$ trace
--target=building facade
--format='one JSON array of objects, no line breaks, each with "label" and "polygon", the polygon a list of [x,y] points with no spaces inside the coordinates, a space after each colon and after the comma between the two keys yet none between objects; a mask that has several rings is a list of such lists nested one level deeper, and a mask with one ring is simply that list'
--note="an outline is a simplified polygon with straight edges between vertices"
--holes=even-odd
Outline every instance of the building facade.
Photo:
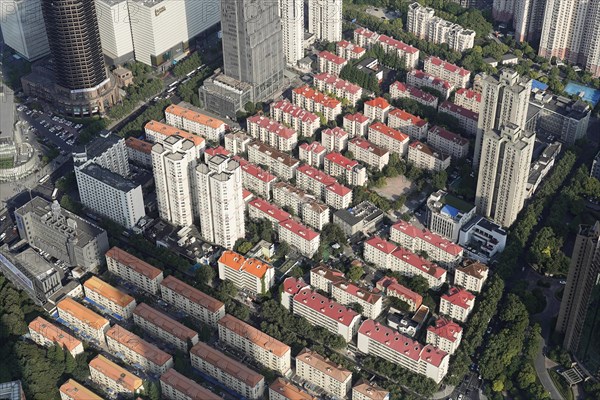
[{"label": "building facade", "polygon": [[237,287],[254,294],[266,294],[274,284],[275,272],[273,266],[255,258],[247,258],[233,251],[227,250],[221,255],[218,261],[219,279],[224,280],[230,280]]},{"label": "building facade", "polygon": [[115,393],[119,395],[134,396],[144,390],[143,384],[143,380],[117,364],[109,360],[102,355],[99,355],[89,362],[90,376],[91,381],[104,388],[106,392]]},{"label": "building facade", "polygon": [[310,0],[308,3],[308,32],[313,33],[319,41],[337,42],[342,39],[342,0]]},{"label": "building facade", "polygon": [[92,303],[103,311],[112,315],[119,319],[130,319],[136,306],[136,302],[134,298],[96,277],[92,276],[83,284],[86,300],[91,300]]},{"label": "building facade", "polygon": [[32,62],[49,54],[50,50],[48,39],[42,13],[42,0],[9,0],[4,2],[0,10],[0,18],[2,21],[1,29],[4,43],[30,62]]},{"label": "building facade", "polygon": [[305,348],[296,357],[296,373],[299,377],[308,381],[320,387],[327,392],[339,398],[346,398],[351,388],[352,372],[334,363],[315,352]]},{"label": "building facade", "polygon": [[184,353],[188,352],[190,347],[196,344],[199,340],[198,333],[159,311],[149,306],[145,303],[141,303],[135,309],[133,315],[134,323],[152,336],[169,343]]},{"label": "building facade", "polygon": [[475,215],[476,207],[444,191],[440,190],[431,194],[427,200],[427,213],[428,229],[435,234],[440,235],[454,242],[458,242],[461,228],[467,224]]},{"label": "building facade", "polygon": [[132,255],[124,250],[117,247],[113,247],[105,254],[108,270],[112,273],[129,282],[133,283],[139,288],[154,295],[158,294],[163,277],[163,271]]},{"label": "building facade", "polygon": [[90,339],[101,345],[105,344],[105,332],[109,329],[110,325],[109,321],[69,297],[68,297],[57,303],[58,317],[67,325],[79,331],[81,335],[87,339]]},{"label": "building facade", "polygon": [[175,104],[170,104],[165,110],[165,119],[167,124],[205,138],[212,141],[217,142],[222,140],[226,131],[226,125],[223,121],[195,111]]},{"label": "building facade", "polygon": [[176,400],[180,399],[187,400],[201,399],[204,400],[218,400],[222,398],[206,388],[200,385],[193,380],[179,373],[173,367],[160,376],[160,385],[163,398],[167,399]]},{"label": "building facade", "polygon": [[34,320],[29,323],[28,327],[30,336],[33,341],[38,344],[45,347],[56,345],[68,351],[74,357],[84,352],[84,350],[82,342],[57,326],[38,316]]}]

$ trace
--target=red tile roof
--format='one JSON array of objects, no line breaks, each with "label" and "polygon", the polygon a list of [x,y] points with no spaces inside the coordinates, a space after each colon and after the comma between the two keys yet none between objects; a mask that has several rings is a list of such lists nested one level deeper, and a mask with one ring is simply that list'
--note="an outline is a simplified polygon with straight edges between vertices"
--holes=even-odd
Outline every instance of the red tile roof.
[{"label": "red tile roof", "polygon": [[345,186],[337,182],[335,182],[335,183],[326,187],[326,190],[330,191],[334,193],[339,196],[343,197],[353,192],[352,191],[352,190]]},{"label": "red tile roof", "polygon": [[121,248],[115,246],[106,252],[105,256],[107,259],[110,258],[114,260],[118,263],[122,264],[132,269],[139,274],[143,275],[149,279],[154,279],[162,274],[162,270],[153,266],[146,262],[121,249]]},{"label": "red tile roof", "polygon": [[430,326],[426,329],[433,333],[437,336],[441,337],[454,343],[459,337],[462,332],[462,327],[456,323],[451,320],[444,318],[440,318],[435,321],[435,326]]},{"label": "red tile roof", "polygon": [[338,100],[330,97],[306,85],[293,89],[294,93],[305,98],[311,99],[313,102],[321,104],[325,107],[333,109],[340,106],[341,102]]},{"label": "red tile roof", "polygon": [[232,154],[222,146],[218,146],[216,147],[210,147],[206,149],[205,148],[205,153],[209,155],[210,156],[221,155],[225,156],[229,156]]},{"label": "red tile roof", "polygon": [[361,123],[361,124],[366,122],[369,121],[369,118],[358,112],[354,114],[348,114],[344,116],[344,120],[345,119],[349,121]]},{"label": "red tile roof", "polygon": [[379,132],[397,141],[402,142],[406,142],[409,140],[409,136],[397,130],[391,128],[381,122],[377,122],[369,126],[369,130],[373,129],[374,130]]},{"label": "red tile roof", "polygon": [[364,139],[362,139],[358,137],[356,137],[349,142],[352,143],[359,147],[364,149],[380,157],[384,156],[388,151]]},{"label": "red tile roof", "polygon": [[367,50],[366,49],[353,43],[344,40],[337,42],[337,46],[341,48],[348,49],[354,53],[359,54],[363,53]]},{"label": "red tile roof", "polygon": [[361,89],[361,87],[357,85],[347,81],[325,72],[313,76],[315,81],[321,81],[338,89],[344,91],[354,94],[358,93]]},{"label": "red tile roof", "polygon": [[382,97],[377,97],[377,98],[364,102],[365,106],[368,106],[381,109],[388,109],[390,108],[390,104]]},{"label": "red tile roof", "polygon": [[242,158],[238,156],[234,156],[233,159],[239,162],[241,167],[242,171],[247,173],[251,175],[264,182],[271,182],[277,180],[276,176],[264,170],[260,167],[254,164],[249,162]]},{"label": "red tile roof", "polygon": [[422,230],[407,222],[400,219],[396,224],[392,225],[391,229],[400,231],[414,238],[419,238],[433,245],[454,256],[457,256],[463,252],[463,248],[445,238],[426,229]]},{"label": "red tile roof", "polygon": [[407,299],[411,301],[415,304],[415,308],[419,308],[422,303],[423,299],[421,295],[413,291],[399,283],[395,278],[386,276],[380,280],[376,283],[376,287],[380,288],[385,288],[386,293],[395,293],[398,297],[402,297]]},{"label": "red tile roof", "polygon": [[309,241],[319,237],[320,235],[314,231],[302,224],[290,218],[286,220],[279,223],[279,226]]},{"label": "red tile roof", "polygon": [[222,400],[222,397],[212,393],[212,392],[200,385],[193,380],[186,377],[175,370],[176,369],[171,368],[160,377],[161,384],[168,385],[189,398],[193,400]]},{"label": "red tile roof", "polygon": [[222,308],[224,308],[224,303],[187,284],[171,275],[170,275],[161,282],[161,287],[168,288],[174,292],[203,307],[213,313],[217,312]]},{"label": "red tile roof", "polygon": [[142,140],[138,139],[134,137],[129,137],[126,141],[126,146],[134,150],[141,152],[145,154],[151,154],[152,146],[155,144]]},{"label": "red tile roof", "polygon": [[427,124],[427,121],[424,120],[417,116],[411,114],[401,109],[396,108],[392,110],[391,110],[389,114],[389,116],[393,116],[398,118],[404,121],[410,122],[413,126],[414,125],[418,127],[421,127]]},{"label": "red tile roof", "polygon": [[429,84],[435,86],[439,87],[443,87],[445,90],[449,90],[451,87],[450,83],[447,81],[425,72],[421,70],[413,70],[409,72],[409,74],[420,80],[425,80],[429,81]]},{"label": "red tile roof", "polygon": [[423,258],[418,256],[414,253],[404,248],[398,247],[391,255],[406,262],[412,266],[437,279],[441,278],[446,272],[446,270],[431,262]]},{"label": "red tile roof", "polygon": [[298,147],[308,152],[311,152],[316,154],[320,154],[326,152],[326,148],[316,141],[315,141],[311,143],[304,143]]},{"label": "red tile roof", "polygon": [[297,118],[304,122],[312,122],[319,121],[319,117],[317,115],[310,112],[300,107],[293,104],[287,100],[279,100],[271,105],[272,109],[280,109],[284,113],[291,115],[293,118]]},{"label": "red tile roof", "polygon": [[380,35],[378,39],[381,42],[388,45],[393,47],[403,52],[409,53],[410,54],[414,54],[420,51],[416,48],[398,40],[393,38],[386,35]]},{"label": "red tile roof", "polygon": [[287,220],[292,217],[291,215],[275,205],[259,197],[257,197],[249,202],[249,207],[253,207],[259,210],[280,222]]},{"label": "red tile roof", "polygon": [[282,357],[285,355],[290,353],[290,348],[289,346],[246,323],[233,316],[227,314],[218,321],[218,325],[244,338],[268,352],[278,357]]},{"label": "red tile roof", "polygon": [[461,96],[462,96],[468,99],[472,99],[474,98],[476,102],[481,102],[481,94],[472,90],[464,88],[461,88],[456,91],[456,95]]},{"label": "red tile roof", "polygon": [[461,136],[457,134],[447,130],[439,126],[435,126],[431,128],[428,131],[448,141],[452,141],[452,142],[461,146],[468,145],[469,141]]},{"label": "red tile roof", "polygon": [[437,66],[441,66],[446,70],[452,73],[457,74],[461,76],[466,76],[470,74],[470,71],[467,70],[456,65],[440,59],[440,58],[434,56],[430,56],[428,60],[433,64]]},{"label": "red tile roof", "polygon": [[297,168],[297,173],[302,173],[310,178],[319,182],[326,186],[332,185],[332,184],[336,183],[336,179],[322,171],[315,168],[307,164],[304,164]]},{"label": "red tile roof", "polygon": [[448,292],[448,293],[441,296],[441,299],[445,300],[449,302],[453,305],[465,309],[472,307],[475,296],[469,292],[467,290],[455,287],[451,287]]},{"label": "red tile roof", "polygon": [[382,344],[390,349],[407,357],[415,361],[423,361],[434,366],[439,367],[448,355],[447,353],[431,345],[423,345],[418,342],[395,331],[390,328],[372,320],[368,319],[362,323],[359,329],[359,334],[367,335],[370,339]]},{"label": "red tile roof", "polygon": [[361,299],[370,304],[375,304],[382,298],[382,294],[372,292],[367,289],[359,287],[355,284],[348,281],[339,281],[337,282],[333,282],[333,286],[338,288],[353,296]]},{"label": "red tile roof", "polygon": [[111,339],[125,347],[131,351],[136,353],[150,362],[160,367],[164,365],[172,359],[172,356],[159,348],[155,345],[146,341],[137,335],[118,325],[114,325],[106,331],[106,337]]},{"label": "red tile roof", "polygon": [[271,119],[261,115],[255,115],[247,118],[247,122],[258,126],[285,139],[289,139],[295,136],[296,132],[292,129],[287,127],[280,123]]},{"label": "red tile roof", "polygon": [[61,348],[65,348],[70,351],[73,351],[78,346],[82,345],[82,342],[57,326],[39,316],[31,321],[28,326],[30,330],[33,330],[48,340],[58,344]]},{"label": "red tile roof", "polygon": [[351,326],[352,324],[359,314],[353,310],[342,305],[316,292],[309,289],[304,289],[294,296],[294,302],[301,303],[310,308],[346,326]]},{"label": "red tile roof", "polygon": [[321,51],[318,55],[319,58],[322,58],[330,62],[332,62],[338,65],[342,65],[348,62],[347,61],[347,60],[332,53],[328,51]]},{"label": "red tile roof", "polygon": [[374,236],[366,241],[365,244],[373,247],[384,253],[388,254],[392,254],[397,248],[397,246],[377,236]]},{"label": "red tile roof", "polygon": [[290,295],[295,295],[301,291],[302,289],[309,288],[308,284],[302,280],[302,278],[289,277],[284,280],[283,285],[283,290]]},{"label": "red tile roof", "polygon": [[411,96],[421,99],[426,102],[433,102],[438,98],[430,93],[425,92],[420,89],[410,85],[401,82],[395,81],[390,87],[390,91],[392,87],[393,87],[402,92],[408,93]]},{"label": "red tile roof", "polygon": [[360,35],[364,36],[368,38],[375,36],[378,33],[373,32],[366,28],[360,27],[356,29],[353,31]]},{"label": "red tile roof", "polygon": [[326,159],[346,169],[347,170],[351,170],[356,166],[358,165],[358,162],[354,160],[351,160],[344,156],[340,153],[336,152],[331,152],[326,155],[325,158]]},{"label": "red tile roof", "polygon": [[329,136],[333,136],[339,138],[341,138],[348,137],[348,133],[343,130],[343,129],[339,127],[335,127],[332,129],[327,129],[323,130],[321,134],[324,135]]},{"label": "red tile roof", "polygon": [[476,121],[478,121],[479,114],[473,111],[458,105],[452,102],[448,101],[444,101],[439,107],[440,112],[448,111],[451,113],[462,115],[464,117]]}]

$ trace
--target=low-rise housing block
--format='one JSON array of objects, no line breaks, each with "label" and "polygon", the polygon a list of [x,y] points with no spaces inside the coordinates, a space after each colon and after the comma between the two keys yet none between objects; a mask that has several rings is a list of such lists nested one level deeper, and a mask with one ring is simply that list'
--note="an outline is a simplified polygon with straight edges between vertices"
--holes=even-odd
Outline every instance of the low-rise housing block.
[{"label": "low-rise housing block", "polygon": [[330,129],[326,129],[321,132],[321,143],[328,152],[341,152],[346,150],[349,137],[348,133],[339,127],[337,127]]},{"label": "low-rise housing block", "polygon": [[199,341],[198,333],[189,328],[161,312],[151,307],[144,303],[140,303],[136,308],[133,315],[134,323],[152,336],[169,343],[174,346],[179,350],[185,353],[189,351],[189,347],[194,345]]},{"label": "low-rise housing block", "polygon": [[165,118],[167,123],[180,129],[184,129],[194,134],[202,136],[211,141],[218,142],[223,138],[226,130],[226,124],[222,121],[194,111],[171,103],[165,110]]},{"label": "low-rise housing block", "polygon": [[109,321],[71,298],[67,297],[59,302],[57,305],[59,319],[74,330],[78,331],[84,339],[90,339],[101,345],[105,344],[105,332],[109,329],[110,325]]},{"label": "low-rise housing block", "polygon": [[370,142],[402,157],[406,155],[409,147],[409,136],[397,130],[391,128],[380,122],[376,122],[369,126],[368,138]]},{"label": "low-rise housing block", "polygon": [[343,120],[343,127],[346,132],[348,132],[350,138],[357,137],[357,136],[364,137],[367,135],[368,127],[370,122],[369,118],[359,112],[354,114],[348,114],[344,115]]},{"label": "low-rise housing block", "polygon": [[427,328],[426,342],[452,355],[456,352],[461,342],[462,336],[462,328],[456,323],[445,318],[438,318],[435,322],[435,324]]},{"label": "low-rise housing block", "polygon": [[85,293],[85,298],[90,301],[99,309],[114,316],[118,319],[130,319],[136,306],[136,302],[134,298],[96,277],[92,275],[83,285]]},{"label": "low-rise housing block", "polygon": [[296,374],[301,378],[306,380],[311,383],[320,387],[328,393],[340,398],[346,398],[351,388],[352,372],[334,363],[315,352],[305,348],[296,357]]},{"label": "low-rise housing block", "polygon": [[230,280],[238,288],[254,294],[266,294],[274,284],[275,272],[273,266],[266,263],[255,258],[247,258],[231,250],[226,250],[221,256],[218,261],[219,278],[222,280]]},{"label": "low-rise housing block", "polygon": [[354,160],[351,160],[337,152],[330,152],[324,158],[324,169],[327,174],[337,178],[343,178],[346,183],[353,186],[364,186],[367,182],[367,172],[365,167]]},{"label": "low-rise housing block", "polygon": [[270,107],[270,111],[272,118],[291,127],[303,137],[311,137],[320,126],[320,118],[315,114],[306,110],[299,106],[293,104],[287,100],[280,100],[272,103]]},{"label": "low-rise housing block", "polygon": [[411,114],[401,109],[396,108],[391,110],[388,116],[388,122],[387,124],[390,128],[399,130],[408,135],[413,139],[420,140],[427,138],[427,133],[429,125],[427,121],[417,116]]},{"label": "low-rise housing block", "polygon": [[298,139],[297,131],[287,127],[280,123],[262,115],[255,115],[247,118],[247,126],[248,132],[251,136],[276,148],[282,151],[291,151],[296,146]]},{"label": "low-rise housing block", "polygon": [[304,162],[316,168],[321,168],[323,165],[324,158],[327,152],[327,149],[317,141],[310,143],[304,143],[299,146],[299,159]]},{"label": "low-rise housing block", "polygon": [[475,300],[475,296],[466,290],[455,287],[451,287],[447,294],[442,295],[440,301],[440,314],[444,314],[452,318],[462,322],[465,322],[472,311],[474,307]]},{"label": "low-rise housing block", "polygon": [[349,141],[348,150],[353,154],[355,159],[366,164],[368,166],[377,170],[381,170],[389,163],[389,152],[381,147],[364,139],[357,137]]},{"label": "low-rise housing block", "polygon": [[328,96],[306,85],[292,90],[292,100],[294,104],[314,113],[320,113],[328,121],[335,120],[338,115],[341,114],[341,102],[334,98]]},{"label": "low-rise housing block", "polygon": [[132,283],[143,290],[154,295],[158,293],[163,277],[163,271],[153,266],[123,250],[115,246],[110,249],[105,255],[107,263],[108,270],[112,273],[127,281]]},{"label": "low-rise housing block", "polygon": [[447,154],[455,160],[464,158],[468,155],[469,149],[469,141],[461,136],[445,129],[439,126],[434,126],[427,132],[427,144],[437,151]]},{"label": "low-rise housing block", "polygon": [[346,99],[351,105],[355,106],[358,101],[362,97],[363,91],[362,87],[340,78],[327,72],[323,72],[314,76],[313,78],[314,86],[322,92],[328,92],[333,94],[340,99]]},{"label": "low-rise housing block", "polygon": [[90,376],[90,380],[106,390],[104,391],[115,395],[122,395],[132,397],[144,390],[143,384],[143,380],[122,367],[111,361],[102,355],[99,355],[89,362]]},{"label": "low-rise housing block", "polygon": [[55,345],[67,350],[74,357],[84,352],[84,350],[82,342],[57,326],[39,316],[30,322],[28,326],[30,337],[37,344],[47,347]]},{"label": "low-rise housing block", "polygon": [[390,85],[389,93],[392,99],[408,98],[428,107],[437,108],[438,104],[438,97],[437,97],[414,86],[400,82],[396,81]]},{"label": "low-rise housing block", "polygon": [[301,162],[288,154],[280,151],[273,147],[255,140],[248,147],[248,161],[260,165],[266,165],[269,169],[270,172],[284,180],[291,180],[295,175],[296,170]]},{"label": "low-rise housing block", "polygon": [[447,81],[453,86],[459,88],[466,88],[469,84],[471,72],[465,69],[434,56],[431,56],[425,59],[424,67],[424,71],[432,75]]},{"label": "low-rise housing block", "polygon": [[451,158],[449,155],[435,151],[426,144],[422,143],[419,141],[413,141],[408,147],[408,161],[418,168],[421,169],[434,172],[438,172],[444,170],[450,166]]},{"label": "low-rise housing block", "polygon": [[322,51],[317,55],[318,61],[318,69],[321,73],[325,72],[334,75],[338,76],[344,66],[348,63],[347,59],[338,56],[328,51]]}]

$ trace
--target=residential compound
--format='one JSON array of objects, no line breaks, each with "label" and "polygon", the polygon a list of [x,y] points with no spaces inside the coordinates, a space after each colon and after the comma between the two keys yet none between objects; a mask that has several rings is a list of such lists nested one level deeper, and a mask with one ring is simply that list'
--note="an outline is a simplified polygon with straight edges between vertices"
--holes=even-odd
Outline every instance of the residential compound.
[{"label": "residential compound", "polygon": [[134,256],[118,247],[114,247],[107,251],[105,255],[108,269],[110,272],[135,285],[146,292],[154,295],[158,294],[163,277],[163,271]]},{"label": "residential compound", "polygon": [[369,319],[363,322],[358,333],[358,348],[362,353],[377,356],[399,365],[413,372],[427,377],[432,379],[439,384],[448,372],[449,354],[429,344],[424,346],[410,338],[403,335],[379,323]]},{"label": "residential compound", "polygon": [[308,86],[302,86],[292,90],[292,100],[294,104],[310,112],[322,114],[327,121],[333,121],[341,112],[341,103],[340,101],[315,90]]},{"label": "residential compound", "polygon": [[179,373],[174,369],[172,368],[160,376],[160,385],[162,392],[163,398],[172,399],[187,399],[218,400],[222,398],[200,385],[193,380]]},{"label": "residential compound", "polygon": [[90,376],[91,381],[95,383],[101,387],[105,388],[105,391],[131,397],[139,393],[144,390],[143,381],[141,378],[133,374],[117,364],[111,361],[102,355],[99,355],[89,362]]},{"label": "residential compound", "polygon": [[365,28],[360,27],[354,30],[354,42],[363,47],[369,48],[376,44],[381,45],[385,51],[395,53],[400,59],[404,59],[404,67],[409,70],[417,67],[419,59],[419,51],[418,49],[386,35],[381,35],[376,32],[373,32]]},{"label": "residential compound", "polygon": [[337,77],[337,76],[325,72],[314,75],[313,80],[314,85],[319,91],[332,93],[339,98],[347,99],[352,105],[356,105],[357,101],[361,98],[363,91],[362,87]]},{"label": "residential compound", "polygon": [[357,137],[349,141],[348,150],[354,155],[355,159],[362,162],[368,166],[380,171],[389,163],[389,151],[366,140],[358,137]]},{"label": "residential compound", "polygon": [[133,318],[135,325],[141,328],[152,336],[166,342],[175,347],[179,350],[185,353],[189,351],[189,347],[194,345],[199,341],[198,333],[180,323],[163,313],[151,307],[144,303],[140,303],[135,309],[133,314]]},{"label": "residential compound", "polygon": [[227,387],[234,390],[243,396],[250,399],[258,399],[262,398],[265,388],[265,380],[263,376],[202,342],[198,342],[190,351],[191,365],[199,371],[212,377]]},{"label": "residential compound", "polygon": [[266,334],[246,323],[228,314],[218,321],[219,339],[221,343],[239,350],[267,368],[276,371],[285,376],[291,368],[291,348],[283,343]]},{"label": "residential compound", "polygon": [[62,329],[41,317],[38,316],[28,324],[29,333],[32,340],[39,345],[47,347],[55,345],[59,346],[69,352],[74,357],[84,352],[83,343]]},{"label": "residential compound", "polygon": [[222,280],[230,280],[237,287],[254,294],[264,294],[268,292],[274,284],[275,272],[272,266],[255,258],[248,258],[227,249],[221,256],[218,261],[219,278]]},{"label": "residential compound", "polygon": [[96,277],[92,275],[83,285],[85,293],[85,299],[104,312],[120,320],[132,318],[131,317],[136,306],[136,302],[134,298]]},{"label": "residential compound", "polygon": [[423,105],[428,107],[437,108],[439,99],[437,97],[414,86],[410,85],[397,81],[390,85],[390,95],[392,99],[407,98],[415,101]]},{"label": "residential compound", "polygon": [[79,331],[80,335],[101,345],[105,344],[105,332],[109,329],[110,325],[109,321],[86,307],[77,302],[70,297],[66,297],[57,304],[58,316],[59,320],[68,326]]},{"label": "residential compound", "polygon": [[431,55],[430,57],[426,58],[424,64],[424,72],[430,74],[446,81],[451,85],[457,88],[466,88],[468,85],[470,80],[471,72],[465,69]]},{"label": "residential compound", "polygon": [[305,348],[296,357],[296,373],[300,378],[305,379],[318,386],[328,393],[339,398],[345,398],[351,390],[352,372],[334,363],[315,352]]},{"label": "residential compound", "polygon": [[408,147],[408,161],[416,167],[427,171],[438,172],[447,169],[450,165],[451,158],[449,155],[435,151],[429,145],[414,140]]},{"label": "residential compound", "polygon": [[167,124],[179,129],[182,129],[193,134],[201,136],[212,141],[219,142],[224,136],[226,130],[226,126],[224,122],[215,118],[208,116],[184,107],[172,104],[165,109],[165,119]]},{"label": "residential compound", "polygon": [[463,249],[454,243],[432,232],[425,229],[422,230],[404,221],[399,221],[391,227],[390,239],[398,243],[405,248],[415,252],[424,251],[428,254],[429,258],[435,260],[445,267],[454,267],[462,260],[463,254]]},{"label": "residential compound", "polygon": [[349,159],[338,152],[329,152],[324,158],[324,169],[326,173],[334,177],[343,179],[342,182],[346,182],[353,186],[364,186],[367,181],[367,172],[365,167],[354,160]]},{"label": "residential compound", "polygon": [[428,122],[399,108],[393,108],[388,115],[388,121],[387,125],[392,129],[396,129],[408,135],[413,139],[422,140],[427,138],[428,126]]},{"label": "residential compound", "polygon": [[172,276],[169,276],[161,282],[160,287],[161,296],[164,301],[185,312],[189,315],[212,327],[217,327],[217,321],[225,315],[225,307],[223,303],[213,298]]},{"label": "residential compound", "polygon": [[409,5],[407,17],[407,30],[421,39],[427,40],[436,44],[447,43],[450,48],[459,52],[463,52],[473,47],[476,32],[466,29],[459,25],[434,16],[435,10],[431,8],[422,6],[416,2]]},{"label": "residential compound", "polygon": [[296,145],[298,140],[298,136],[296,131],[278,122],[261,115],[255,115],[247,118],[247,125],[248,133],[253,137],[282,151],[291,151]]},{"label": "residential compound", "polygon": [[35,197],[14,212],[16,226],[20,237],[25,240],[33,247],[43,251],[73,267],[81,267],[87,271],[95,270],[104,263],[103,255],[108,249],[108,240],[106,231],[93,223],[67,210],[63,209],[57,201],[51,203],[39,197]]}]

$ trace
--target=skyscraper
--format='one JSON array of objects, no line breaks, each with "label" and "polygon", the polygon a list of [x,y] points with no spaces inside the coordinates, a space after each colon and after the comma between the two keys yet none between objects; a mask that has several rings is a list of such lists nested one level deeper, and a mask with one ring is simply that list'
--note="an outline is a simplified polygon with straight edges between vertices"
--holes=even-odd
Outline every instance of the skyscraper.
[{"label": "skyscraper", "polygon": [[523,0],[515,2],[514,13],[513,25],[515,29],[515,38],[518,42],[522,42],[526,41],[530,43],[537,44],[540,39],[546,2],[545,0]]},{"label": "skyscraper", "polygon": [[535,138],[535,133],[523,129],[515,124],[509,122],[501,126],[500,130],[494,129],[486,130],[483,136],[481,147],[481,156],[475,201],[478,213],[491,218],[504,227],[509,227],[515,220],[524,203],[526,196],[526,184],[528,179]]},{"label": "skyscraper", "polygon": [[510,22],[513,17],[515,7],[515,3],[522,0],[493,0],[492,14],[494,20],[502,22]]},{"label": "skyscraper", "polygon": [[487,76],[483,79],[482,86],[482,93],[476,141],[474,150],[473,165],[478,167],[482,149],[483,135],[490,130],[500,130],[503,125],[510,122],[522,129],[525,129],[528,106],[531,89],[531,80],[519,76],[515,71],[508,69],[503,69],[498,77],[491,76]]},{"label": "skyscraper", "polygon": [[280,8],[282,28],[283,43],[283,47],[286,63],[294,67],[299,59],[303,58],[304,26],[304,0],[280,0]]},{"label": "skyscraper", "polygon": [[29,61],[34,61],[49,54],[50,50],[47,36],[41,9],[41,0],[3,0],[0,9],[0,26],[5,44]]},{"label": "skyscraper", "polygon": [[308,31],[316,35],[316,39],[332,42],[337,42],[342,40],[342,0],[308,0]]},{"label": "skyscraper", "polygon": [[598,327],[600,329],[600,316],[597,311],[600,304],[600,221],[596,221],[595,226],[581,225],[575,242],[566,284],[562,299],[556,327],[557,331],[565,334],[563,345],[565,349],[574,353],[581,359],[585,361],[589,345],[594,346],[594,342],[590,342],[595,338],[597,342]]},{"label": "skyscraper", "polygon": [[193,224],[193,197],[194,179],[193,170],[196,164],[196,157],[197,151],[192,141],[184,139],[176,135],[166,138],[152,147],[152,160],[154,177],[156,189],[158,209],[160,218],[177,226],[189,226]]},{"label": "skyscraper", "polygon": [[222,0],[221,5],[221,12],[224,71],[226,75],[239,81],[251,84],[254,90],[254,96],[256,100],[267,98],[273,94],[282,84],[284,65],[282,29],[277,2],[265,0]]},{"label": "skyscraper", "polygon": [[553,57],[575,64],[580,64],[595,77],[600,76],[600,0],[573,0],[569,1],[553,0],[547,0],[545,9],[542,32],[539,50],[539,55],[549,59]]},{"label": "skyscraper", "polygon": [[222,155],[216,155],[196,167],[197,195],[198,212],[200,219],[200,227],[203,239],[227,248],[232,249],[237,239],[244,237],[245,233],[244,216],[245,204],[243,200],[241,168],[238,162]]}]

